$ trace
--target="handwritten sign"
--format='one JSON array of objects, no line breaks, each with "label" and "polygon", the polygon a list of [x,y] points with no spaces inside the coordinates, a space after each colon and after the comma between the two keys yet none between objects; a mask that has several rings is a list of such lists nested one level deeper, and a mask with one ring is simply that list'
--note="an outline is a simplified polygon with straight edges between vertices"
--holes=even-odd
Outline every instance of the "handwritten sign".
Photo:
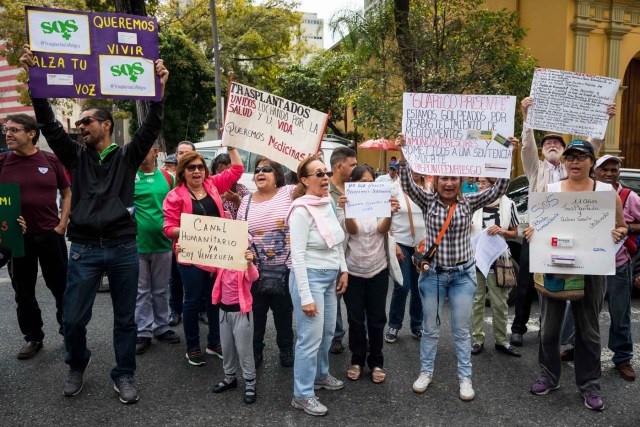
[{"label": "handwritten sign", "polygon": [[160,100],[160,80],[156,77],[154,61],[159,58],[158,45],[158,24],[154,18],[139,16],[109,13],[93,13],[26,6],[25,19],[30,48],[34,53],[35,66],[30,70],[30,86],[33,97],[42,98],[100,98]]},{"label": "handwritten sign", "polygon": [[19,184],[13,183],[0,183],[0,247],[10,250],[12,257],[20,257],[24,256],[24,244],[22,230],[16,219],[21,215],[21,206]]},{"label": "handwritten sign", "polygon": [[382,218],[391,216],[391,205],[390,201],[391,195],[391,182],[347,182],[345,185],[345,194],[349,200],[346,205],[345,218]]},{"label": "handwritten sign", "polygon": [[406,143],[403,152],[412,169],[422,174],[433,175],[478,176],[509,178],[511,171],[511,150],[507,137],[513,135],[516,97],[512,96],[430,94],[417,93],[403,93],[403,117],[402,126]]},{"label": "handwritten sign", "polygon": [[196,264],[228,269],[243,271],[247,269],[247,262],[244,257],[245,252],[248,247],[248,229],[247,222],[224,219],[215,217],[187,214],[183,213],[181,217],[179,243],[182,249],[178,256],[178,262]]},{"label": "handwritten sign", "polygon": [[598,191],[592,192],[545,193],[529,193],[529,224],[535,229],[530,245],[530,271],[540,273],[603,275],[615,275],[615,255],[617,251],[611,232],[615,225],[615,191]]},{"label": "handwritten sign", "polygon": [[528,112],[526,123],[530,128],[569,134],[593,137],[603,139],[605,134],[609,118],[606,112],[609,103],[613,102],[620,83],[618,79],[551,69],[537,68],[534,73],[530,94],[533,99],[533,103]]},{"label": "handwritten sign", "polygon": [[227,106],[222,144],[239,148],[265,156],[295,171],[303,159],[318,152],[329,115],[288,100],[232,81],[229,92],[229,98]]}]

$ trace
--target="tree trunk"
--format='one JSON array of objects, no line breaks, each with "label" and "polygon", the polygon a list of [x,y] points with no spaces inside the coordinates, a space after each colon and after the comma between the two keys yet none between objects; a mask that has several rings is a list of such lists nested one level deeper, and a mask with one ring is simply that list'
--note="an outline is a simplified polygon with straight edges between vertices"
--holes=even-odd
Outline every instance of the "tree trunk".
[{"label": "tree trunk", "polygon": [[399,60],[405,86],[406,92],[419,92],[420,84],[419,74],[415,68],[416,66],[414,47],[410,39],[409,22],[410,0],[394,0],[394,15],[396,36],[399,52]]}]

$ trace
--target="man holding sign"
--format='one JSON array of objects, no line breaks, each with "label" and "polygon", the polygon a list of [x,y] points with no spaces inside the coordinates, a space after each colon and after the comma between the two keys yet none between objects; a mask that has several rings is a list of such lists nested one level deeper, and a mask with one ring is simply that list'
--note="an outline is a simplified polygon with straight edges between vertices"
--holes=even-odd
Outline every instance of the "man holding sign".
[{"label": "man holding sign", "polygon": [[[74,396],[82,390],[84,372],[91,359],[91,353],[87,348],[86,331],[96,293],[103,273],[108,275],[114,310],[114,345],[117,365],[110,373],[122,403],[135,403],[139,398],[133,384],[133,377],[136,366],[135,358],[136,336],[135,310],[138,274],[138,258],[136,240],[137,229],[134,214],[134,181],[137,170],[160,133],[163,122],[163,102],[150,102],[149,111],[131,142],[121,147],[111,142],[114,122],[109,110],[91,107],[84,110],[76,122],[84,144],[76,142],[65,132],[61,123],[56,120],[55,115],[47,99],[32,98],[36,118],[51,148],[72,175],[72,193],[70,222],[67,235],[71,242],[66,288],[63,309],[63,323],[67,355],[65,361],[70,367],[63,389],[64,396]],[[154,65],[163,93],[169,73],[160,58]],[[27,72],[35,65],[33,52],[26,45],[20,61]]]}]

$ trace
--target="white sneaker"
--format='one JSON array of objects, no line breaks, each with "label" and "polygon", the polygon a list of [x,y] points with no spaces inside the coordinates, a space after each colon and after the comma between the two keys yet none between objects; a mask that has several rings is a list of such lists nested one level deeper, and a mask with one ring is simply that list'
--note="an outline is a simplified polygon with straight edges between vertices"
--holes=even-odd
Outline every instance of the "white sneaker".
[{"label": "white sneaker", "polygon": [[460,380],[460,389],[459,396],[461,400],[466,401],[470,401],[474,399],[475,393],[473,389],[472,382],[470,378],[464,378]]},{"label": "white sneaker", "polygon": [[424,393],[429,385],[432,381],[432,374],[427,372],[420,372],[420,374],[418,378],[413,384],[413,391],[416,393]]}]

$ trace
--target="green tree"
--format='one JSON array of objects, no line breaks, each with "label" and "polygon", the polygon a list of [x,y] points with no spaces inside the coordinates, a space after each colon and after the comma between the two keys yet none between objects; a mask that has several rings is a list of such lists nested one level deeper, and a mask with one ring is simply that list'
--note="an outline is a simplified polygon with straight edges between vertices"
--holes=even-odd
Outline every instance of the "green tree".
[{"label": "green tree", "polygon": [[[180,141],[185,140],[198,141],[204,134],[204,125],[211,118],[214,105],[214,74],[213,67],[199,48],[181,31],[168,29],[160,33],[160,54],[170,72],[170,76],[165,89],[165,121],[163,129],[163,133],[167,151],[171,151]],[[130,131],[136,131],[138,124],[134,101],[120,101],[116,103],[119,108],[131,114]]]}]

